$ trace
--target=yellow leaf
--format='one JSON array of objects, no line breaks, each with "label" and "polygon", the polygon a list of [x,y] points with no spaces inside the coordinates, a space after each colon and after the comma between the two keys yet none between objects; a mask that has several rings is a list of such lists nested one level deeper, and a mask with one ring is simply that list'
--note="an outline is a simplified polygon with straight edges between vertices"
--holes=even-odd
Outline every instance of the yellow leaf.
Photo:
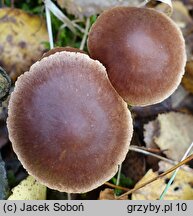
[{"label": "yellow leaf", "polygon": [[[114,194],[114,190],[112,189],[110,189],[106,188],[105,190],[101,191],[99,196],[99,200],[115,200],[116,198]],[[127,194],[126,196],[122,197],[121,200],[128,200]]]},{"label": "yellow leaf", "polygon": [[[166,200],[192,200],[193,198],[193,171],[189,169],[185,170],[184,169],[180,169],[174,181],[170,187],[164,198]],[[158,200],[166,185],[172,175],[172,173],[171,173],[162,178],[159,179],[153,182],[138,190],[132,194],[132,200]],[[140,185],[148,180],[149,180],[157,176],[158,176],[158,172],[154,172],[150,169],[146,174],[136,185]],[[159,172],[163,172],[170,168],[172,166],[164,162],[161,162]]]},{"label": "yellow leaf", "polygon": [[161,150],[165,150],[167,149],[168,150],[163,152],[167,155],[167,157],[177,161],[180,161],[186,151],[192,142],[193,140],[193,117],[192,115],[176,112],[168,112],[170,113],[160,114],[157,119],[159,123],[159,134],[158,136],[154,138],[155,143],[158,145]]},{"label": "yellow leaf", "polygon": [[4,8],[0,8],[0,33],[1,31],[0,38],[0,66],[2,66],[10,76],[14,80],[21,74],[28,70],[30,66],[40,58],[45,50],[44,46],[42,42],[48,41],[48,36],[45,22],[43,18],[39,16],[30,14],[18,9]]},{"label": "yellow leaf", "polygon": [[36,181],[33,176],[29,176],[18,185],[12,189],[12,195],[7,199],[10,200],[45,200],[46,198],[46,186],[43,185]]}]

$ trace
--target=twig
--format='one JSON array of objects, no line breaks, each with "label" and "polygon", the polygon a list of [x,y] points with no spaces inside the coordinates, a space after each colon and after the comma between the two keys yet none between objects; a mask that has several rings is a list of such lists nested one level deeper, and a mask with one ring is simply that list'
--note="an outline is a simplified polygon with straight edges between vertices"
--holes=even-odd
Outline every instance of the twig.
[{"label": "twig", "polygon": [[81,42],[80,49],[81,50],[83,50],[86,42],[86,40],[90,26],[90,16],[88,19],[87,17],[86,24],[84,35]]},{"label": "twig", "polygon": [[112,184],[108,182],[103,183],[108,186],[113,188],[118,189],[125,191],[129,191],[129,189],[124,187]]},{"label": "twig", "polygon": [[128,148],[132,151],[133,151],[144,154],[146,155],[155,157],[159,159],[167,162],[173,165],[176,165],[178,162],[172,160],[161,156],[150,152],[144,149],[142,149],[137,146],[132,145]]},{"label": "twig", "polygon": [[130,194],[140,189],[149,184],[162,177],[163,177],[168,174],[175,170],[179,167],[187,163],[193,159],[193,154],[191,155],[184,160],[180,162],[176,165],[165,172],[153,178],[142,184],[137,186],[125,193],[118,197],[116,198],[118,199],[122,198],[122,197]]},{"label": "twig", "polygon": [[164,153],[162,152],[167,151],[167,149],[163,150],[161,150],[158,148],[150,148],[142,146],[140,146],[132,145],[132,146],[137,148],[140,149],[150,152],[155,153]]},{"label": "twig", "polygon": [[[173,174],[165,188],[160,197],[160,200],[162,200],[167,192],[170,186],[174,180],[176,175],[177,175],[177,171],[178,172],[180,168],[177,168]],[[193,141],[185,153],[181,160],[182,161],[186,158],[193,146]]]}]

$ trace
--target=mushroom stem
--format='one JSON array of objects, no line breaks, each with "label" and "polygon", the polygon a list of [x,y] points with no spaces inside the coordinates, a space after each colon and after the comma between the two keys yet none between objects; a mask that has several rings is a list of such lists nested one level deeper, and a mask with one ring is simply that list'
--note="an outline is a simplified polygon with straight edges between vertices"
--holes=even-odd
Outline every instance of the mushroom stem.
[{"label": "mushroom stem", "polygon": [[11,0],[11,7],[13,10],[14,6],[14,0]]},{"label": "mushroom stem", "polygon": [[67,199],[70,200],[72,199],[71,194],[72,193],[67,193]]},{"label": "mushroom stem", "polygon": [[84,35],[81,42],[80,49],[81,50],[83,50],[85,46],[87,35],[88,37],[88,33],[90,26],[90,18],[89,16],[86,20],[86,25]]},{"label": "mushroom stem", "polygon": [[120,164],[118,170],[117,178],[116,183],[117,187],[120,183],[120,179],[121,175],[122,164]]}]

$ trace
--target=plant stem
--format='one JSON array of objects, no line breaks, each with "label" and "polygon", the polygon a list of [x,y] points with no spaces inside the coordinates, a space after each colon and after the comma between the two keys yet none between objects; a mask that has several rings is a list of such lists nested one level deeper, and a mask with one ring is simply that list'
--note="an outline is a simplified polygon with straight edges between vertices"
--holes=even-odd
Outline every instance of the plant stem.
[{"label": "plant stem", "polygon": [[50,49],[52,49],[54,47],[53,38],[52,28],[51,21],[50,11],[48,7],[47,7],[45,3],[46,17],[46,19],[48,32],[50,45]]},{"label": "plant stem", "polygon": [[88,19],[87,17],[86,24],[84,35],[81,42],[80,49],[81,50],[83,50],[86,42],[86,40],[90,26],[90,16]]}]

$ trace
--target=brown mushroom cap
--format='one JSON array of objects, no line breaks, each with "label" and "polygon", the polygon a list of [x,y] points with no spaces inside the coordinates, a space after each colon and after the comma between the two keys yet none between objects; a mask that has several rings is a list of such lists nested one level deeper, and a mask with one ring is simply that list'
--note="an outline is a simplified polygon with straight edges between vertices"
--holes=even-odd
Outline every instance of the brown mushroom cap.
[{"label": "brown mushroom cap", "polygon": [[183,37],[181,32],[173,21],[165,15],[152,9],[129,7],[117,7],[106,11],[100,15],[95,23],[91,28],[88,39],[88,47],[91,57],[100,61],[106,67],[109,78],[112,84],[125,101],[132,105],[148,105],[160,102],[172,94],[179,84],[184,73],[184,68],[186,60],[185,45]]},{"label": "brown mushroom cap", "polygon": [[86,54],[84,51],[77,48],[67,46],[65,47],[56,47],[44,53],[40,60],[44,58],[45,57],[47,57],[51,55],[56,53],[57,52],[65,51],[72,52],[76,52],[85,53]]},{"label": "brown mushroom cap", "polygon": [[29,71],[19,77],[10,99],[7,124],[10,138],[13,148],[21,162],[28,172],[42,183],[51,188],[61,191],[77,193],[85,192],[93,189],[99,186],[109,179],[116,173],[118,166],[124,159],[127,153],[132,134],[132,121],[131,116],[126,104],[114,89],[107,78],[106,71],[103,65],[97,61],[93,60],[87,55],[80,53],[67,52],[63,51],[54,54],[44,58],[32,66]]}]

